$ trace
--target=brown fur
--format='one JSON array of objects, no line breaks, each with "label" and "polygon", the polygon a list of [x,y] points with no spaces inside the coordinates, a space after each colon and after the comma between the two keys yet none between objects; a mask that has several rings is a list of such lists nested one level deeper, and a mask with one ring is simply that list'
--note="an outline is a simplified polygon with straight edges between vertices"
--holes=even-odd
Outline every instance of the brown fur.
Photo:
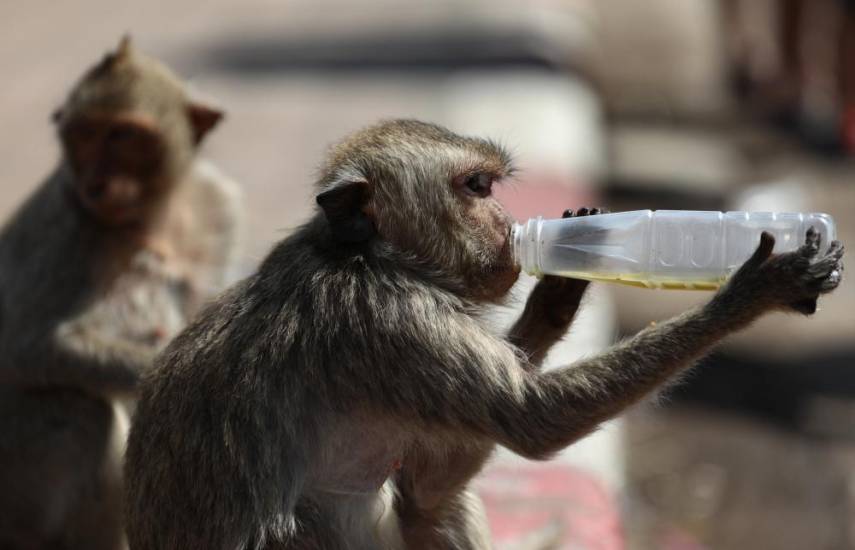
[{"label": "brown fur", "polygon": [[[319,211],[306,225],[277,245],[254,274],[228,291],[176,338],[147,375],[129,443],[126,465],[129,542],[134,550],[210,549],[489,548],[483,515],[467,485],[497,443],[531,459],[546,459],[654,390],[724,337],[766,312],[834,289],[842,251],[838,243],[820,257],[814,232],[800,252],[771,257],[766,235],[757,253],[707,305],[645,331],[602,354],[561,369],[540,373],[536,365],[570,322],[584,286],[548,278],[538,284],[509,339],[495,336],[481,322],[481,306],[503,298],[519,273],[508,252],[510,220],[482,182],[503,179],[511,170],[507,153],[489,141],[458,136],[438,126],[414,121],[390,121],[359,132],[334,148],[320,177]],[[389,488],[397,493],[390,511]]]},{"label": "brown fur", "polygon": [[234,254],[237,194],[232,183],[193,158],[199,139],[189,112],[195,110],[180,83],[163,65],[134,51],[127,41],[82,77],[55,118],[65,154],[57,169],[15,213],[0,235],[0,446],[0,548],[43,549],[113,549],[122,548],[120,462],[128,420],[140,373],[221,284]]}]

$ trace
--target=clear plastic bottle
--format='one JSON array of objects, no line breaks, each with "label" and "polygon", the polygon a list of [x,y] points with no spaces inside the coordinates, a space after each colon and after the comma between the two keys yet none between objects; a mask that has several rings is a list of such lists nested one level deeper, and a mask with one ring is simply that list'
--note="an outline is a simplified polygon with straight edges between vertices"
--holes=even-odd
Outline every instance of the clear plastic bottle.
[{"label": "clear plastic bottle", "polygon": [[836,236],[834,221],[829,215],[820,213],[717,212],[700,211],[641,210],[562,219],[544,220],[538,216],[512,228],[512,246],[514,258],[523,271],[536,276],[547,274],[592,280],[614,282],[650,288],[714,290],[719,287],[735,269],[751,256],[759,242],[761,231],[768,231],[777,238],[774,251],[778,253],[796,250],[804,242],[807,229],[812,226],[821,234],[821,247],[824,251]]}]

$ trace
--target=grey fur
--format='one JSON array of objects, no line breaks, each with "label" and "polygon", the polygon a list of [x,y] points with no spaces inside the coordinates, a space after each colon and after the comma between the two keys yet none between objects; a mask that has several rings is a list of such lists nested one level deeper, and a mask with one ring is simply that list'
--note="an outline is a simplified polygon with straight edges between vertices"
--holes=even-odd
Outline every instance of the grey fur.
[{"label": "grey fur", "polygon": [[[184,161],[169,163],[169,194],[142,224],[107,228],[77,201],[73,190],[77,182],[66,158],[13,216],[0,233],[0,548],[113,550],[124,547],[121,519],[121,463],[129,415],[141,371],[151,365],[155,356],[223,282],[223,277],[234,257],[238,197],[233,183],[191,158],[195,151],[187,119],[175,143],[184,147],[174,155]],[[98,107],[98,102],[80,104],[73,98],[86,91],[77,91],[62,110],[66,118]],[[140,57],[136,62],[151,67],[155,61]],[[178,100],[183,113],[183,97],[164,95]],[[157,93],[157,85],[147,91]]]},{"label": "grey fur", "polygon": [[[576,440],[686,367],[723,336],[742,327],[761,314],[799,299],[814,299],[820,291],[808,269],[819,264],[822,281],[839,262],[842,249],[831,251],[831,259],[796,254],[771,257],[764,247],[708,305],[647,330],[602,354],[567,368],[541,373],[536,365],[573,318],[584,285],[547,278],[537,286],[509,340],[494,336],[478,318],[484,303],[501,299],[517,275],[491,229],[473,215],[504,223],[490,200],[462,198],[453,186],[458,175],[474,168],[508,174],[508,155],[487,141],[459,137],[437,126],[411,121],[390,121],[357,133],[334,148],[320,178],[320,191],[341,186],[370,186],[369,199],[352,215],[369,217],[378,233],[364,242],[342,244],[331,227],[344,214],[324,210],[273,249],[257,272],[227,292],[174,340],[145,378],[126,460],[129,539],[133,550],[301,548],[486,548],[484,518],[467,486],[497,442],[531,459],[544,459]],[[398,493],[394,504],[401,541],[380,537],[376,508],[390,480]]]}]

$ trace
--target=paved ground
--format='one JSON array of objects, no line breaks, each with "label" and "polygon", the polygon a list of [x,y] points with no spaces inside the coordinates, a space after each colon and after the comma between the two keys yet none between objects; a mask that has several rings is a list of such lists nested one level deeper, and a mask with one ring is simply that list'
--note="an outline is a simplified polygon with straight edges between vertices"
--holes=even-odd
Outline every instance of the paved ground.
[{"label": "paved ground", "polygon": [[[629,488],[626,499],[633,514],[626,515],[633,548],[676,550],[702,549],[737,550],[756,548],[783,550],[834,550],[855,548],[855,476],[855,443],[851,440],[827,440],[805,437],[739,416],[728,416],[690,408],[674,408],[667,413],[640,411],[630,418],[627,434]],[[850,426],[853,418],[851,410],[845,417]]]}]

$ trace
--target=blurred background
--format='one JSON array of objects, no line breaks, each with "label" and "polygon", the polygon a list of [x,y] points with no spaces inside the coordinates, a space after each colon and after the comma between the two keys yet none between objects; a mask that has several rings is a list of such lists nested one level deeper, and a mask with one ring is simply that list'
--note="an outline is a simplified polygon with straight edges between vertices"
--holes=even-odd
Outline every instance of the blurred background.
[{"label": "blurred background", "polygon": [[[840,0],[434,0],[430,2],[375,0],[210,0],[204,3],[158,0],[128,6],[108,0],[62,2],[3,0],[0,4],[0,122],[0,216],[5,218],[53,167],[59,155],[48,117],[80,74],[129,31],[139,48],[165,61],[229,114],[207,143],[203,153],[244,186],[249,224],[241,271],[249,273],[272,245],[309,216],[313,202],[310,183],[325,148],[346,133],[382,118],[405,116],[438,122],[462,133],[494,137],[514,151],[522,168],[519,182],[500,191],[515,217],[557,216],[566,208],[603,205],[615,210],[652,208],[728,210],[821,211],[834,215],[842,241],[855,244],[855,2]],[[648,549],[855,549],[855,286],[846,281],[811,320],[774,314],[728,342],[655,403],[642,404],[547,464],[531,464],[502,453],[479,480],[498,548]],[[594,284],[578,324],[549,359],[555,365],[599,351],[621,337],[709,298],[709,293],[653,290]],[[495,313],[503,322],[512,318],[533,281],[522,280],[509,306]]]}]

